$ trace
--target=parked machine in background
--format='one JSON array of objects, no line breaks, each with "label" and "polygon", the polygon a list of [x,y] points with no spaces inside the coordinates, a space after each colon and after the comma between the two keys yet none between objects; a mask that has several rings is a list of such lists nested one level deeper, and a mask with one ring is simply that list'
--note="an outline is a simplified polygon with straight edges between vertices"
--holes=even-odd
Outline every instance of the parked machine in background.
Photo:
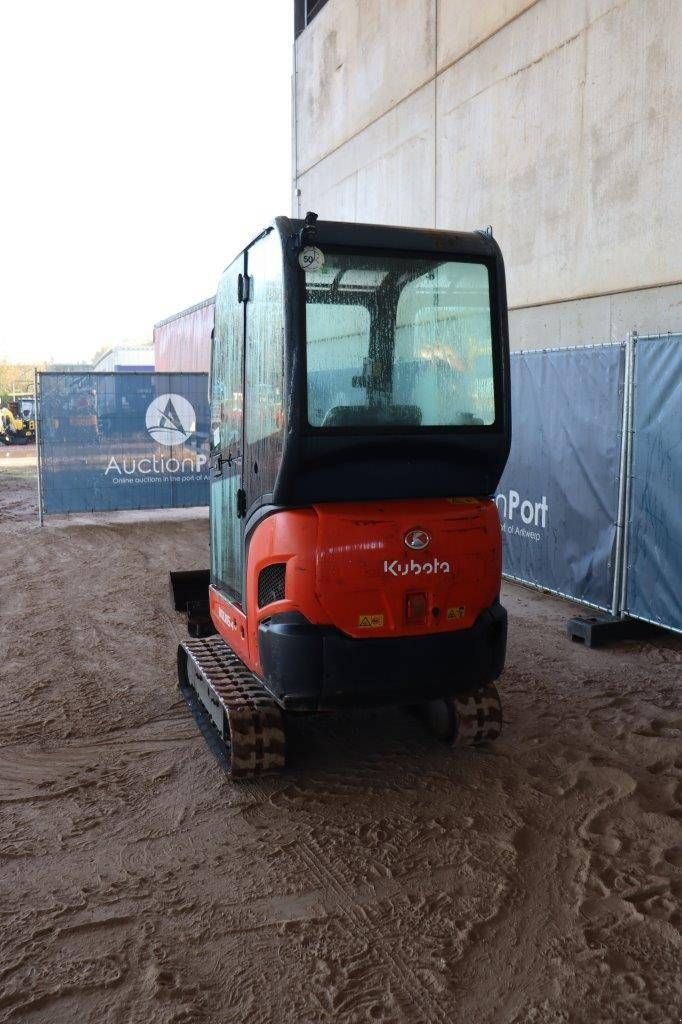
[{"label": "parked machine in background", "polygon": [[226,269],[217,292],[210,383],[211,417],[210,574],[172,574],[177,608],[190,602],[190,639],[178,649],[179,684],[192,708],[223,748],[233,777],[280,769],[285,761],[285,715],[344,707],[418,705],[443,739],[477,742],[498,737],[503,719],[495,681],[504,668],[507,614],[500,603],[501,539],[494,494],[509,452],[511,434],[507,313],[503,259],[490,232],[462,233],[325,222],[310,214],[305,221],[277,218]]},{"label": "parked machine in background", "polygon": [[0,440],[6,444],[35,441],[35,397],[31,393],[6,395],[0,404]]}]

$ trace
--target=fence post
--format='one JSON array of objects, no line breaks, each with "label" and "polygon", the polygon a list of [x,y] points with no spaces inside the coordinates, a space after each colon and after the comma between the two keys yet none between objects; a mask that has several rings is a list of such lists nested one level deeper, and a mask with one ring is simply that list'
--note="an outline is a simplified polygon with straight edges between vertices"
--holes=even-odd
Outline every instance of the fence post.
[{"label": "fence post", "polygon": [[627,599],[627,593],[629,546],[629,534],[632,470],[634,442],[635,367],[638,332],[634,329],[627,338],[631,349],[630,368],[630,379],[628,393],[627,428],[628,437],[627,442],[624,511],[624,521],[620,583],[619,608],[621,616],[625,614]]},{"label": "fence post", "polygon": [[41,454],[40,443],[41,439],[40,426],[39,403],[39,394],[38,371],[34,366],[34,387],[35,409],[35,430],[38,484],[38,504],[39,524],[42,528],[44,524],[44,515],[43,494],[42,477]]},{"label": "fence post", "polygon": [[614,567],[612,597],[611,614],[614,618],[619,616],[620,604],[623,540],[625,524],[624,520],[628,435],[629,384],[630,378],[630,368],[632,352],[631,343],[631,332],[627,333],[625,344],[625,363],[624,367],[621,424],[621,440],[619,466],[619,485],[614,552]]}]

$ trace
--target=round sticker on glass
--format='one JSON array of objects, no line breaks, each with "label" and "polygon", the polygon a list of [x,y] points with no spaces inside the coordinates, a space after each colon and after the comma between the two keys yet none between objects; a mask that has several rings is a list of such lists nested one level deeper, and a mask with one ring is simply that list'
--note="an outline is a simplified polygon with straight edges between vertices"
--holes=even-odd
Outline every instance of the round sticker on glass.
[{"label": "round sticker on glass", "polygon": [[312,246],[306,246],[300,251],[298,259],[300,265],[304,271],[316,270],[322,268],[325,263],[325,258],[323,253],[319,248]]}]

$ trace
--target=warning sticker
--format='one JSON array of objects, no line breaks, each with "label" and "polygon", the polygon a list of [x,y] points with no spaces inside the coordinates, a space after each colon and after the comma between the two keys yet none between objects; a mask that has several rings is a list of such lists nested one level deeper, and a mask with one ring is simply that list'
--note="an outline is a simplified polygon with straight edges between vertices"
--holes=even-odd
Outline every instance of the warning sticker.
[{"label": "warning sticker", "polygon": [[359,628],[375,629],[383,627],[384,623],[384,614],[366,614],[359,616],[358,623]]},{"label": "warning sticker", "polygon": [[447,608],[446,617],[447,620],[455,620],[463,618],[465,614],[466,610],[465,606],[460,606],[456,607],[451,607]]}]

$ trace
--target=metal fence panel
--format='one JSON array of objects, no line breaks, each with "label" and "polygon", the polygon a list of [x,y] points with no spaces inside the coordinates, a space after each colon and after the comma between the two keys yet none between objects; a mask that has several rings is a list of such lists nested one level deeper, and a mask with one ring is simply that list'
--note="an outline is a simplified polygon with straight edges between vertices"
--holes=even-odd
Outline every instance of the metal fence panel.
[{"label": "metal fence panel", "polygon": [[208,504],[209,492],[208,456],[209,450],[209,414],[206,374],[113,373],[47,373],[38,374],[38,451],[43,513],[199,506]]},{"label": "metal fence panel", "polygon": [[682,335],[658,338],[638,339],[635,349],[634,394],[629,487],[629,517],[626,554],[626,611],[629,615],[682,631]]},{"label": "metal fence panel", "polygon": [[513,437],[511,454],[496,496],[503,533],[504,550],[503,563],[505,575],[603,609],[610,610],[614,583],[614,555],[619,488],[625,352],[624,344],[514,353],[511,360]]}]

